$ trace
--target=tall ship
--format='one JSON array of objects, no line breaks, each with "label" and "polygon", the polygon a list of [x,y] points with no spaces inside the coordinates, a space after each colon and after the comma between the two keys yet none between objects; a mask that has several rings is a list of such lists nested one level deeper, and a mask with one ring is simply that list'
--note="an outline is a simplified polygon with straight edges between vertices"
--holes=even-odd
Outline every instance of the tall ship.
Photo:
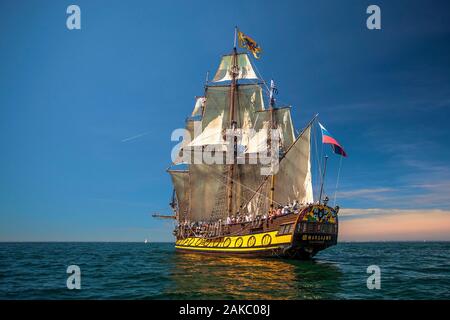
[{"label": "tall ship", "polygon": [[[331,206],[323,191],[327,156],[320,160],[320,191],[318,199],[313,198],[311,162],[311,138],[314,127],[319,124],[322,131],[322,142],[331,144],[335,153],[346,156],[341,146],[318,122],[316,114],[300,131],[296,132],[293,125],[290,106],[278,106],[275,97],[277,90],[273,81],[268,84],[261,78],[249,53],[258,60],[261,49],[253,39],[236,29],[234,47],[231,53],[222,56],[219,66],[212,80],[207,78],[203,95],[196,98],[195,106],[186,121],[186,126],[178,136],[180,141],[172,153],[172,164],[167,170],[171,177],[174,189],[171,204],[173,216],[153,215],[175,219],[175,247],[177,251],[208,254],[282,257],[296,259],[310,259],[320,251],[336,244],[338,236],[338,206]],[[236,47],[236,42],[247,51],[239,52]]]}]

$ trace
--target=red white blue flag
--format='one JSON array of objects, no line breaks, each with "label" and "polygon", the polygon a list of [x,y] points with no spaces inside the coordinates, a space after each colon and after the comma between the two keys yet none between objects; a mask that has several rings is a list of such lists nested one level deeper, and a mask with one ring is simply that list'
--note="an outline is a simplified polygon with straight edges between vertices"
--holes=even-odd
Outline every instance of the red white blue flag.
[{"label": "red white blue flag", "polygon": [[323,125],[319,123],[320,129],[321,127],[322,139],[322,143],[331,145],[334,153],[341,155],[344,157],[347,157],[347,155],[343,148],[338,142],[336,139],[331,136],[331,135]]}]

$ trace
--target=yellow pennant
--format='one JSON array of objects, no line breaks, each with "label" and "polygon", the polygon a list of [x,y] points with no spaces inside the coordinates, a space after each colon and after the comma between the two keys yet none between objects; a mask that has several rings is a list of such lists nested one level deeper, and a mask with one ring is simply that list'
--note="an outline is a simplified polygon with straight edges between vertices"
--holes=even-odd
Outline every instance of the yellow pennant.
[{"label": "yellow pennant", "polygon": [[250,37],[246,35],[240,31],[238,31],[239,46],[250,51],[256,59],[260,59],[259,54],[262,51],[258,44]]}]

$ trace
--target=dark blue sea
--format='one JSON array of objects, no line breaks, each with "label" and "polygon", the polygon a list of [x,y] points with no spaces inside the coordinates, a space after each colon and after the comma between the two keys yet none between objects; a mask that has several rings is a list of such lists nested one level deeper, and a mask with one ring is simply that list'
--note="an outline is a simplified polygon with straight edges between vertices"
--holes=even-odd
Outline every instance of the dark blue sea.
[{"label": "dark blue sea", "polygon": [[[313,261],[291,261],[287,260],[226,257],[207,255],[176,253],[171,243],[0,243],[0,299],[450,299],[450,243],[438,242],[411,243],[406,242],[341,243],[318,254]],[[69,276],[66,272],[69,265],[79,265],[81,272],[80,278],[81,290],[69,290],[65,284]],[[381,272],[380,289],[369,290],[366,283],[369,275],[366,268],[371,265],[378,265]]]}]

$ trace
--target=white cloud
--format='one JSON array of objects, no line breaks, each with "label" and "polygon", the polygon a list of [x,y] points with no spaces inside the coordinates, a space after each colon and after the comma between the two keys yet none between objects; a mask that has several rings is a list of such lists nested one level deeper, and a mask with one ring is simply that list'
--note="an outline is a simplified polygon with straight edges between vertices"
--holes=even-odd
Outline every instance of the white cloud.
[{"label": "white cloud", "polygon": [[362,189],[358,189],[338,192],[338,197],[341,198],[364,197],[371,198],[377,198],[377,196],[381,193],[383,193],[395,191],[395,189],[391,188],[366,188]]}]

